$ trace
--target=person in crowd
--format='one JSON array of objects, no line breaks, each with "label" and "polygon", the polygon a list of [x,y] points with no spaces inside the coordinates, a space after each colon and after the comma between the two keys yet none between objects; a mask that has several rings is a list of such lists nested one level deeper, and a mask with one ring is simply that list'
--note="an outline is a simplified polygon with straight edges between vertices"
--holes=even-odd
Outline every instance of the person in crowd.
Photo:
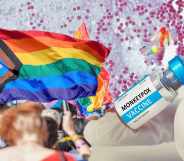
[{"label": "person in crowd", "polygon": [[21,110],[22,109],[26,111],[26,110],[29,111],[31,110],[28,108],[31,108],[32,112],[36,113],[40,115],[45,108],[41,103],[29,101],[25,101],[27,102],[22,103],[17,106],[18,110]]},{"label": "person in crowd", "polygon": [[[43,147],[44,143],[47,139],[48,134],[47,129],[46,120],[42,117],[40,115],[43,108],[41,104],[37,103],[29,102],[25,102],[27,103],[19,105],[16,109],[12,109],[2,117],[0,124],[1,128],[0,129],[0,135],[3,140],[12,141],[14,145],[0,150],[1,160],[6,161],[13,161],[26,160],[30,161],[34,160],[35,161],[39,160],[46,161],[52,160],[57,161],[64,160],[71,161],[75,161],[72,157],[67,154]],[[67,111],[67,115],[63,117],[63,128],[72,139],[75,145],[79,149],[79,153],[84,157],[86,156],[89,157],[91,153],[87,144],[81,139],[74,130],[74,126],[71,117],[71,113]]]},{"label": "person in crowd", "polygon": [[93,114],[89,115],[85,118],[88,120],[97,120],[101,118],[102,117],[98,114]]},{"label": "person in crowd", "polygon": [[60,107],[55,107],[51,109],[54,110],[55,110],[59,113],[60,117],[60,124],[58,129],[60,130],[58,131],[62,131],[62,117],[64,114],[63,109]]},{"label": "person in crowd", "polygon": [[[75,132],[79,135],[80,135],[84,136],[83,131],[84,133],[85,126],[89,123],[87,122],[91,121],[85,118],[79,118],[75,120],[74,121],[74,126]],[[71,148],[72,146],[72,150],[68,152],[70,153],[69,154],[75,158],[77,160],[82,160],[82,158],[79,154],[76,149],[76,147],[73,142],[69,141],[68,144]],[[83,140],[86,142],[89,147],[91,147],[91,146],[87,141],[85,138]]]},{"label": "person in crowd", "polygon": [[[61,122],[62,117],[62,113],[58,113],[61,112],[62,112],[62,109],[61,111],[59,107],[57,110],[55,108],[51,109],[46,109],[42,111],[41,116],[44,117],[45,117],[47,123],[48,133],[49,134],[48,139],[48,141],[49,142],[45,143],[45,147],[50,148],[54,145],[56,141],[62,139],[64,134],[63,134]],[[62,150],[66,150],[64,149],[59,149]],[[65,144],[64,142],[63,144]]]},{"label": "person in crowd", "polygon": [[[72,112],[68,111],[66,112],[66,116],[63,116],[63,122],[62,127],[63,125],[63,129],[67,134],[69,136],[74,136],[76,135],[83,136],[84,127],[85,127],[88,122],[89,121],[84,121],[80,126],[76,126],[77,122],[75,122],[76,120],[74,122],[74,124],[71,117],[71,113]],[[81,158],[88,160],[89,156],[90,158],[91,152],[91,151],[89,147],[89,143],[84,139],[72,139],[73,142],[80,155],[83,157]]]},{"label": "person in crowd", "polygon": [[[75,118],[77,118],[77,110],[76,106],[73,105],[68,102],[67,105],[68,103],[68,107],[69,109],[67,110],[71,111],[73,120]],[[52,108],[53,109],[58,111],[59,113],[63,113],[63,104],[60,106]]]},{"label": "person in crowd", "polygon": [[55,120],[50,117],[44,117],[46,121],[47,127],[48,137],[45,143],[44,142],[44,146],[48,148],[53,149],[53,145],[58,141],[58,135],[57,131],[58,129],[58,125]]},{"label": "person in crowd", "polygon": [[[56,108],[48,109],[43,110],[41,115],[44,117],[45,117],[47,123],[49,136],[48,138],[48,142],[45,143],[45,147],[53,149],[52,148],[52,147],[56,141],[61,139],[66,136],[68,135],[63,131],[62,126],[62,118],[64,114],[63,111],[64,110],[60,107],[54,107]],[[73,148],[68,145],[68,142],[63,142],[58,144],[57,149],[68,152],[69,151]],[[59,128],[55,126],[56,121],[59,126]]]},{"label": "person in crowd", "polygon": [[12,103],[3,103],[5,104],[0,104],[0,115],[1,117],[3,113],[4,113],[12,107],[11,104]]},{"label": "person in crowd", "polygon": [[184,118],[183,116],[184,112],[184,99],[183,99],[178,106],[175,116],[174,121],[174,129],[175,141],[175,145],[178,152],[182,159],[184,160],[184,128],[183,124]]},{"label": "person in crowd", "polygon": [[[4,104],[0,104],[0,121],[1,119],[1,118],[5,112],[6,113],[11,107],[11,104],[5,103]],[[5,142],[1,139],[1,136],[0,138],[0,149],[6,146]]]},{"label": "person in crowd", "polygon": [[46,109],[42,111],[41,116],[44,117],[48,117],[53,119],[57,124],[58,128],[59,128],[61,121],[60,115],[56,110],[50,109]]},{"label": "person in crowd", "polygon": [[[52,150],[54,143],[55,145],[56,141],[62,139],[64,137],[63,134],[64,132],[60,130],[62,127],[61,122],[60,124],[61,120],[61,117],[58,111],[62,112],[63,111],[59,109],[61,108],[56,109],[54,108],[52,109],[47,109],[42,111],[41,116],[44,117],[45,117],[47,123],[48,135],[49,135],[47,141],[48,142],[45,142],[44,146],[48,148],[51,148]],[[63,148],[56,147],[58,148],[56,149],[59,149],[63,151],[67,151],[67,149]],[[68,143],[65,142],[63,143],[61,143],[58,145],[62,144],[63,146]]]},{"label": "person in crowd", "polygon": [[72,105],[73,104],[68,103],[69,110],[71,111],[73,120],[77,118],[77,110],[76,106]]},{"label": "person in crowd", "polygon": [[[174,140],[174,135],[169,131],[173,131],[173,121],[172,117],[174,116],[173,111],[169,112],[163,112],[159,114],[150,120],[138,129],[137,130],[133,130],[124,125],[121,121],[121,118],[118,118],[116,112],[111,111],[106,113],[103,117],[97,120],[91,120],[86,126],[84,130],[84,137],[91,145],[93,149],[93,152],[89,160],[108,160],[106,161],[115,160],[123,160],[125,157],[127,161],[127,159],[130,155],[126,149],[128,146],[132,148],[136,156],[139,157],[138,153],[135,153],[137,151],[136,146],[141,152],[147,148],[149,152],[142,158],[151,158],[148,156],[152,154],[153,160],[159,160],[153,157],[155,153],[150,153],[151,149],[157,154],[163,158],[163,160],[172,160],[176,155],[176,151],[171,144],[165,147],[163,146],[158,147],[161,143],[165,143],[170,142]],[[166,156],[167,155],[159,150],[165,148],[169,153],[170,158]],[[131,161],[135,160],[135,156],[130,158]],[[112,151],[113,153],[115,155],[112,155]]]},{"label": "person in crowd", "polygon": [[[90,120],[88,120],[84,118],[79,118],[75,120],[74,121],[74,129],[77,134],[80,135],[84,136],[84,130],[89,121]],[[90,146],[90,145],[84,138],[83,140]],[[77,148],[75,146],[74,144],[74,148]]]}]

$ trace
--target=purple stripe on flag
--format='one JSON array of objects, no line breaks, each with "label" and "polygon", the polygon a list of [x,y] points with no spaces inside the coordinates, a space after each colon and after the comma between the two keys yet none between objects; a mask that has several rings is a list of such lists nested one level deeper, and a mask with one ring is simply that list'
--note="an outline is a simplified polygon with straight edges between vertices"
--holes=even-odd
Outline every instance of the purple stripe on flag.
[{"label": "purple stripe on flag", "polygon": [[12,101],[13,100],[28,100],[36,102],[48,103],[54,100],[72,100],[83,97],[94,96],[96,95],[96,91],[97,87],[96,85],[89,85],[79,84],[81,85],[76,85],[72,87],[66,88],[47,88],[41,91],[35,92],[30,92],[22,89],[14,88],[10,88],[3,91],[0,95],[0,104],[1,104]]}]

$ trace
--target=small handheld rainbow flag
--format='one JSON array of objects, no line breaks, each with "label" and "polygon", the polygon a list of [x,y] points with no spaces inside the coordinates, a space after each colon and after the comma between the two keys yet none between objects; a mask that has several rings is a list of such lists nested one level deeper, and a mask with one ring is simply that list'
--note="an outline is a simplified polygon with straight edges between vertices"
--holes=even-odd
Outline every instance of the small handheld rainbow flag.
[{"label": "small handheld rainbow flag", "polygon": [[99,43],[91,40],[86,41],[77,39],[64,35],[55,33],[39,31],[21,31],[0,29],[0,62],[1,66],[0,71],[0,104],[14,100],[29,100],[37,102],[50,102],[54,100],[72,100],[83,97],[94,96],[96,95],[98,84],[97,78],[102,68],[103,63],[109,54],[109,50]]},{"label": "small handheld rainbow flag", "polygon": [[168,41],[168,46],[170,44],[169,31],[165,29],[167,28],[163,27],[154,35],[154,37],[150,40],[152,41],[156,38],[159,33],[161,33],[161,35],[159,39],[160,45],[162,48],[164,46],[163,43],[166,38]]},{"label": "small handheld rainbow flag", "polygon": [[157,53],[160,49],[161,48],[158,48],[155,44],[147,54],[148,57],[149,55]]}]

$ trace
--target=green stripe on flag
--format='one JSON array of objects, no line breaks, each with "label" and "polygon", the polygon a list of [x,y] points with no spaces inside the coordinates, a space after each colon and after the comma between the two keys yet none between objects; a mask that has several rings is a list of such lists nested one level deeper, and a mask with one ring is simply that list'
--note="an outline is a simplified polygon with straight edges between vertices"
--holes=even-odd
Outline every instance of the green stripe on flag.
[{"label": "green stripe on flag", "polygon": [[73,71],[77,71],[86,72],[98,77],[101,67],[96,66],[86,62],[86,61],[80,59],[66,58],[50,64],[36,66],[28,65],[23,65],[21,69],[20,70],[18,79],[25,79],[37,77],[48,76],[53,76],[60,75]]}]

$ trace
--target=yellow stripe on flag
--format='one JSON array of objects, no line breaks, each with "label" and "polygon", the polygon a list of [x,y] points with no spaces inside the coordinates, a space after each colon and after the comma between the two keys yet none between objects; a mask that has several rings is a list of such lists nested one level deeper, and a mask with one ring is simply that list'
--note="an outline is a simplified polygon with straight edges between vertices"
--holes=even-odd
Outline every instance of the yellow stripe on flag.
[{"label": "yellow stripe on flag", "polygon": [[63,48],[54,47],[47,49],[33,52],[27,53],[15,53],[15,54],[22,63],[28,65],[43,65],[52,63],[65,58],[69,58],[80,59],[84,60],[89,63],[97,66],[102,67],[103,63],[102,63],[90,54],[84,51],[72,48]]},{"label": "yellow stripe on flag", "polygon": [[105,98],[104,82],[102,78],[101,79],[100,74],[97,79],[98,81],[98,88],[96,94],[96,96],[90,97],[89,98],[91,102],[91,104],[92,105],[88,106],[87,110],[88,112],[92,112],[93,110],[94,109],[99,107],[102,106],[103,100],[104,96]]}]

